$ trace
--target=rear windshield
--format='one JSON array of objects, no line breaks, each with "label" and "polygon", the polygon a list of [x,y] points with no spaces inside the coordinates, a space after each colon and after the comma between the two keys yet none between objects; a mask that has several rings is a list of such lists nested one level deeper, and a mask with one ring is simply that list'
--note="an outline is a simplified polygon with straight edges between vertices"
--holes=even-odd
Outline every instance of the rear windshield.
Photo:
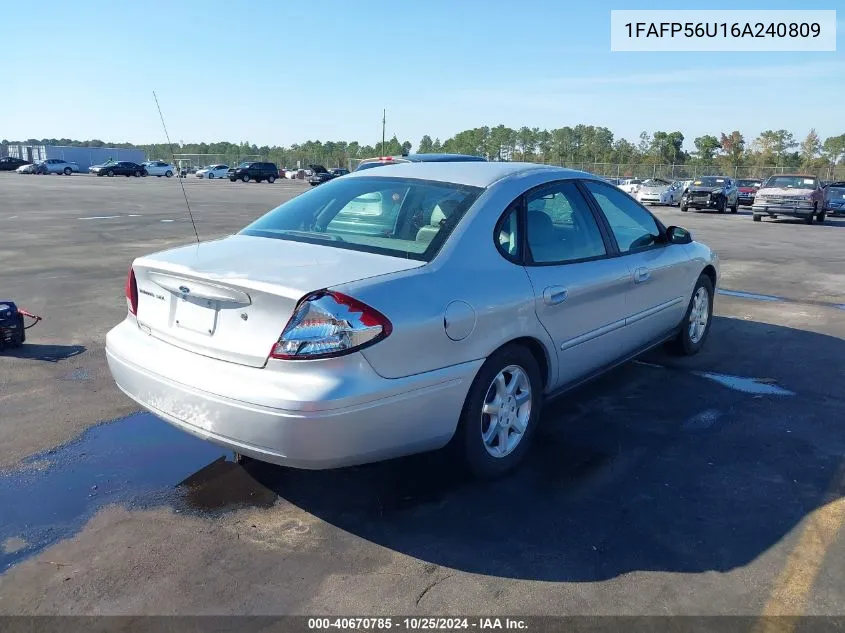
[{"label": "rear windshield", "polygon": [[741,180],[737,180],[737,187],[759,187],[762,181],[756,180],[739,179]]},{"label": "rear windshield", "polygon": [[269,212],[240,232],[247,235],[322,244],[342,248],[426,261],[431,261],[466,211],[481,193],[483,189],[454,184],[403,178],[358,177],[335,179],[296,197]]},{"label": "rear windshield", "polygon": [[809,189],[815,189],[818,185],[818,180],[814,177],[790,176],[771,176],[766,182],[764,186],[767,188],[786,188]]},{"label": "rear windshield", "polygon": [[364,162],[360,163],[356,169],[356,171],[382,166],[411,162],[406,160],[391,160],[389,161],[380,161]]}]

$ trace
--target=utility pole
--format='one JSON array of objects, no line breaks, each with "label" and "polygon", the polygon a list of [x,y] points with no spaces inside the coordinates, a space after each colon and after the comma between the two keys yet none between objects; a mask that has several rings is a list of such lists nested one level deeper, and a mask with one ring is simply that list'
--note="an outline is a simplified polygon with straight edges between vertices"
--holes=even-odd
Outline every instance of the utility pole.
[{"label": "utility pole", "polygon": [[386,109],[383,110],[382,142],[381,155],[385,155],[385,137],[386,131],[385,133],[386,127]]}]

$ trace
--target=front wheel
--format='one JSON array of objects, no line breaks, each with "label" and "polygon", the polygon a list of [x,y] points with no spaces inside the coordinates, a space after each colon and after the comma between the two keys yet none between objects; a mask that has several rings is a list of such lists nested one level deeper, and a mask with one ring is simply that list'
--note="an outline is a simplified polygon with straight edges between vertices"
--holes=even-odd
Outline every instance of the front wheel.
[{"label": "front wheel", "polygon": [[727,209],[727,198],[724,197],[720,199],[720,201],[717,206],[717,209],[719,213],[725,213]]},{"label": "front wheel", "polygon": [[813,224],[814,215],[815,214],[811,213],[806,216],[805,215],[804,222],[809,225]]},{"label": "front wheel", "polygon": [[759,214],[754,214],[753,217],[753,221],[756,222],[761,222],[762,220],[762,216]]},{"label": "front wheel", "polygon": [[738,213],[738,200],[729,208],[731,209],[731,213]]},{"label": "front wheel", "polygon": [[231,181],[229,182],[236,182],[236,178],[232,177],[228,179]]},{"label": "front wheel", "polygon": [[681,329],[676,338],[671,341],[669,345],[673,352],[682,355],[693,355],[698,353],[702,347],[709,333],[712,316],[714,289],[713,284],[708,275],[702,273],[696,284],[684,318],[681,324]]},{"label": "front wheel", "polygon": [[534,357],[528,349],[520,345],[509,345],[492,354],[482,366],[470,388],[462,412],[455,439],[461,458],[472,474],[481,479],[493,479],[509,473],[524,459],[539,419],[542,404],[543,388],[540,370]]},{"label": "front wheel", "polygon": [[249,182],[250,178],[248,175],[244,174],[241,178],[242,182],[247,183]]},{"label": "front wheel", "polygon": [[207,176],[208,179],[214,179],[214,177],[213,173],[209,172]]},{"label": "front wheel", "polygon": [[688,212],[689,208],[687,205],[682,202],[681,202],[679,206],[680,206],[680,211],[683,212]]},{"label": "front wheel", "polygon": [[112,170],[108,170],[106,175],[109,177],[113,177],[114,175],[114,171]]}]

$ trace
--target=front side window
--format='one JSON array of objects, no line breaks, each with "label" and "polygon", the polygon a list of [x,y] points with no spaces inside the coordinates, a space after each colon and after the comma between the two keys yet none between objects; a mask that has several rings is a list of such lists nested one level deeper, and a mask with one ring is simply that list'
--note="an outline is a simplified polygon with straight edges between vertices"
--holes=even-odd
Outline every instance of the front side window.
[{"label": "front side window", "polygon": [[481,192],[481,188],[403,178],[382,178],[365,177],[350,179],[333,179],[281,205],[245,228],[240,234],[321,244],[335,247],[428,261],[434,257],[459,221]]},{"label": "front side window", "polygon": [[528,195],[526,199],[526,227],[528,248],[532,261],[539,264],[566,263],[604,256],[607,254],[599,227],[586,201],[573,182],[562,182]]},{"label": "front side window", "polygon": [[620,252],[624,254],[639,251],[653,246],[662,243],[662,234],[654,217],[645,209],[628,196],[614,188],[596,181],[587,180],[583,183],[593,196],[601,209],[608,222],[619,247]]}]

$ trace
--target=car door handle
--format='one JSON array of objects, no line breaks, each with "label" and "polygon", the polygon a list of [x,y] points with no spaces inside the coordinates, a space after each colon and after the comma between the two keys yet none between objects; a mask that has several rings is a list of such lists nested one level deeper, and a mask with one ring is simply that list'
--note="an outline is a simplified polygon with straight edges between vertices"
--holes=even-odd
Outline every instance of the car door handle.
[{"label": "car door handle", "polygon": [[635,283],[642,283],[646,281],[650,278],[650,273],[648,269],[644,267],[640,267],[634,271],[634,279]]},{"label": "car door handle", "polygon": [[544,302],[548,305],[556,305],[561,303],[566,300],[568,293],[567,289],[559,286],[552,286],[544,289],[543,294]]}]

